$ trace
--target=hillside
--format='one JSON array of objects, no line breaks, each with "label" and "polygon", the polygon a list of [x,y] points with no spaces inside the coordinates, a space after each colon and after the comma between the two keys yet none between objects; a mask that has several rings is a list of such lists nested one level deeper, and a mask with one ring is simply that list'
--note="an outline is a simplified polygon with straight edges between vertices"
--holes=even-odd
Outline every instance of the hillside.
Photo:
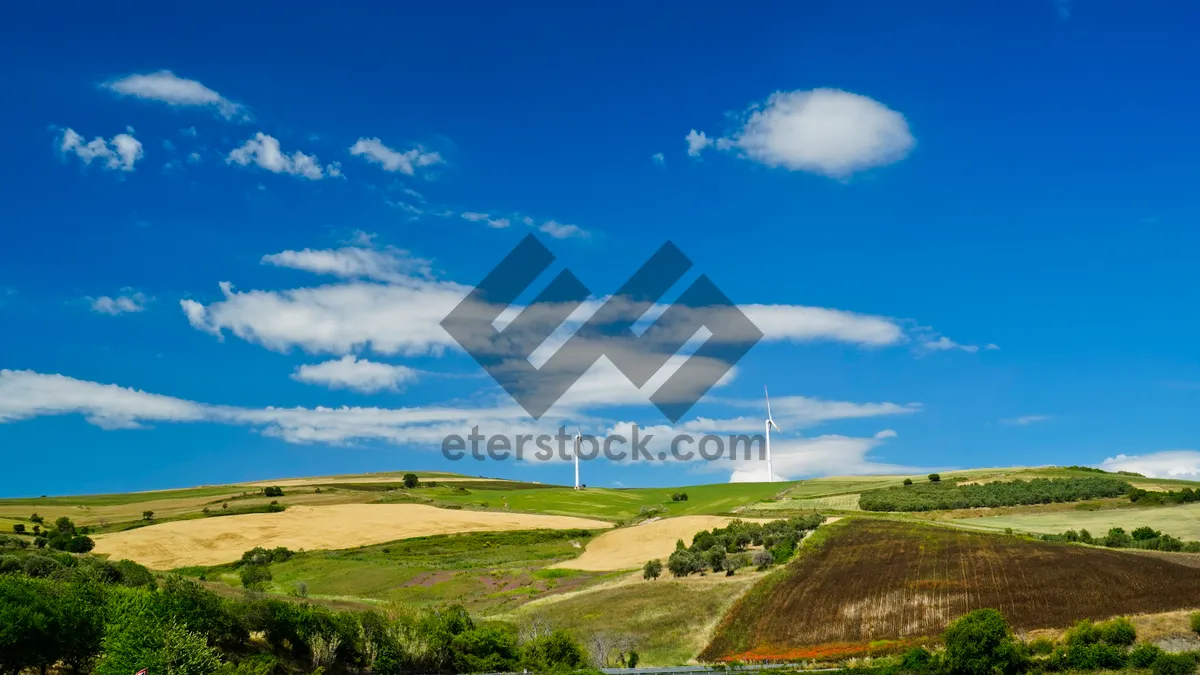
[{"label": "hillside", "polygon": [[951,620],[973,609],[989,607],[1001,610],[1017,630],[1066,626],[1081,618],[1097,619],[1125,613],[1161,612],[1200,605],[1200,578],[1194,570],[1166,559],[1075,545],[1041,543],[1020,537],[970,532],[914,522],[855,518],[832,525],[803,549],[801,556],[759,584],[732,608],[701,655],[702,660],[805,658],[815,645],[834,645],[847,656],[880,640],[903,640],[938,635]]}]

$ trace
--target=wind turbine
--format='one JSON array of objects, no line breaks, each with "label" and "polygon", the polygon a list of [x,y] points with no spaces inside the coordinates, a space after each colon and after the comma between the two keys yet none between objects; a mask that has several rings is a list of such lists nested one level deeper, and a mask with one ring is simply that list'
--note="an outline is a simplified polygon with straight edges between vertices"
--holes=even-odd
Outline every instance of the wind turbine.
[{"label": "wind turbine", "polygon": [[764,423],[765,429],[765,446],[768,476],[768,482],[774,482],[774,477],[772,465],[770,438],[772,426],[778,432],[782,432],[772,418],[767,388],[764,384],[764,392],[766,400],[767,416]]},{"label": "wind turbine", "polygon": [[580,490],[581,488],[579,470],[579,455],[581,448],[582,437],[581,428],[577,428],[577,433],[574,439],[574,461],[575,479],[574,490]]}]

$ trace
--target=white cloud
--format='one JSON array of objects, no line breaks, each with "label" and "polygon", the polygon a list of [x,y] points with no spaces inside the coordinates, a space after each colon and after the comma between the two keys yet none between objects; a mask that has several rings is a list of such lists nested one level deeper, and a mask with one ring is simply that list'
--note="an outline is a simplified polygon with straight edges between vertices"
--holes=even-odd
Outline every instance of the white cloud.
[{"label": "white cloud", "polygon": [[1098,467],[1105,471],[1130,471],[1154,478],[1173,478],[1193,480],[1200,480],[1200,451],[1192,450],[1173,450],[1141,455],[1130,455],[1119,454],[1115,457],[1105,459]]},{"label": "white cloud", "polygon": [[301,365],[291,377],[297,381],[325,386],[332,389],[348,389],[363,393],[369,393],[387,390],[397,391],[404,385],[417,381],[418,375],[417,370],[401,365],[393,365],[358,359],[353,355],[347,355],[340,359],[328,361],[318,364]]},{"label": "white cloud", "polygon": [[572,224],[563,224],[553,220],[548,220],[538,227],[539,231],[544,233],[555,239],[565,239],[574,237],[585,238],[589,236],[588,232],[577,226]]},{"label": "white cloud", "polygon": [[334,162],[323,168],[315,155],[307,155],[299,151],[288,155],[281,152],[279,141],[270,135],[259,132],[256,135],[231,152],[226,159],[227,163],[245,166],[251,163],[274,173],[283,173],[300,176],[312,180],[319,180],[325,177],[340,177],[340,164]]},{"label": "white cloud", "polygon": [[1055,416],[1042,414],[1035,414],[1000,420],[1002,424],[1014,426],[1026,426],[1038,423],[1052,420]]},{"label": "white cloud", "polygon": [[899,435],[893,430],[889,429],[885,429],[878,432],[872,436],[876,439],[880,439],[880,440],[897,437]]},{"label": "white cloud", "polygon": [[[864,438],[835,435],[825,435],[812,438],[793,439],[772,437],[772,465],[777,479],[793,479],[803,477],[822,476],[890,474],[911,474],[924,472],[921,468],[878,462],[868,455],[889,436]],[[734,462],[725,462],[717,464],[732,464],[734,468],[729,482],[763,482],[766,478],[765,462],[754,459],[748,460],[740,459]]]},{"label": "white cloud", "polygon": [[197,81],[179,77],[168,69],[152,73],[130,75],[123,78],[105,83],[101,86],[118,93],[142,99],[162,102],[173,106],[190,107],[213,107],[223,118],[248,120],[249,116],[243,106],[232,102]]},{"label": "white cloud", "polygon": [[153,299],[140,292],[135,292],[126,287],[121,295],[115,297],[105,296],[94,298],[86,298],[90,303],[92,311],[115,316],[126,313],[135,313],[144,311],[146,307]]},{"label": "white cloud", "polygon": [[894,319],[833,309],[792,305],[770,305],[750,304],[738,306],[763,334],[765,340],[801,342],[824,340],[833,340],[869,346],[885,346],[899,343],[907,339],[903,328]]},{"label": "white cloud", "polygon": [[511,220],[506,217],[492,217],[489,213],[474,212],[468,211],[460,214],[460,217],[471,222],[483,222],[489,227],[496,229],[503,229],[511,226]]},{"label": "white cloud", "polygon": [[191,152],[186,159],[190,163],[197,163],[201,161],[201,155],[197,152]]},{"label": "white cloud", "polygon": [[868,97],[836,89],[816,89],[774,93],[764,103],[755,105],[745,112],[743,126],[729,136],[714,140],[693,129],[687,136],[688,154],[696,157],[707,147],[736,151],[746,158],[770,166],[843,178],[860,171],[893,163],[907,156],[916,143],[903,115]]},{"label": "white cloud", "polygon": [[330,250],[288,250],[275,254],[267,255],[262,258],[262,264],[308,271],[319,274],[327,274],[346,279],[370,279],[380,281],[403,283],[414,276],[427,277],[431,275],[431,261],[411,256],[408,251],[390,247],[382,250],[354,246]]},{"label": "white cloud", "polygon": [[48,375],[27,371],[0,370],[0,424],[39,416],[69,414],[83,414],[89,423],[108,429],[137,428],[145,421],[197,421],[204,418],[203,407],[195,403],[127,388],[84,381],[60,375]]},{"label": "white cloud", "polygon": [[[932,352],[957,350],[969,353],[976,353],[980,351],[979,345],[961,344],[956,342],[943,335],[935,339],[927,336],[923,336],[917,347],[918,351]],[[999,349],[995,344],[989,344],[984,349],[991,350]]]},{"label": "white cloud", "polygon": [[414,148],[403,152],[397,151],[383,144],[379,138],[359,138],[349,150],[352,155],[361,156],[373,163],[380,165],[386,172],[398,172],[408,175],[414,175],[417,168],[421,168],[443,163],[443,159],[438,152],[427,152],[421,147]]},{"label": "white cloud", "polygon": [[659,166],[665,166],[666,163],[664,154],[661,152],[652,155],[651,158],[654,163]]},{"label": "white cloud", "polygon": [[73,154],[89,165],[95,160],[101,160],[103,167],[110,170],[133,171],[135,163],[144,156],[142,144],[129,133],[119,133],[108,141],[99,136],[89,142],[84,143],[84,138],[72,129],[67,127],[59,138],[59,149],[62,154]]}]

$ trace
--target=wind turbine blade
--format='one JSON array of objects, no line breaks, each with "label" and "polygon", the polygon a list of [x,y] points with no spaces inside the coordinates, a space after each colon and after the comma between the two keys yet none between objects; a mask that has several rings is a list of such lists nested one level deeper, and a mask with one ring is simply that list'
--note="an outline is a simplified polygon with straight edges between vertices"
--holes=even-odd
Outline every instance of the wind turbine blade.
[{"label": "wind turbine blade", "polygon": [[768,420],[770,424],[776,431],[781,433],[781,431],[782,431],[774,421],[773,419],[768,419]]},{"label": "wind turbine blade", "polygon": [[764,385],[764,392],[766,400],[767,413],[767,417],[769,420],[772,419],[771,411],[770,407],[769,396],[766,385]]}]

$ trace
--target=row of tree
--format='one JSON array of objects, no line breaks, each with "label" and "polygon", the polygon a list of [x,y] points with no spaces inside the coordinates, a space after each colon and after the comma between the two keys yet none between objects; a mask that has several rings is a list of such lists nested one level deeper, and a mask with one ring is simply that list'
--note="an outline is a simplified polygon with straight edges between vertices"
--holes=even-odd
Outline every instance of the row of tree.
[{"label": "row of tree", "polygon": [[[31,518],[33,524],[31,531],[27,532],[25,525],[21,523],[13,524],[13,532],[18,535],[33,534],[32,544],[37,548],[44,548],[75,553],[88,553],[94,548],[94,542],[89,536],[89,528],[79,528],[67,517],[61,517],[43,530],[44,520],[35,512]],[[29,540],[13,537],[5,537],[0,540],[0,549],[7,546],[23,548],[29,545]]]},{"label": "row of tree", "polygon": [[935,481],[921,484],[884,488],[864,492],[859,499],[860,508],[867,511],[922,511],[1043,504],[1122,496],[1130,493],[1133,488],[1126,482],[1116,478],[1095,476],[1091,477],[1000,481],[982,484],[953,484]]},{"label": "row of tree", "polygon": [[0,674],[56,668],[73,673],[129,675],[143,669],[175,675],[264,675],[279,672],[459,673],[575,670],[589,666],[587,650],[566,632],[547,630],[523,639],[512,624],[477,622],[460,606],[429,610],[401,610],[391,616],[376,612],[337,612],[318,606],[250,594],[241,599],[223,598],[190,581],[171,575],[160,584],[148,570],[131,562],[111,563],[96,557],[26,549],[20,553],[0,556]]},{"label": "row of tree", "polygon": [[1129,493],[1130,501],[1144,506],[1171,505],[1194,503],[1200,500],[1200,492],[1189,487],[1185,487],[1177,491],[1149,491],[1137,488],[1133,488]]},{"label": "row of tree", "polygon": [[1112,527],[1105,536],[1095,537],[1086,529],[1069,530],[1061,534],[1045,534],[1040,537],[1045,541],[1080,543],[1117,548],[1131,548],[1172,552],[1200,553],[1200,541],[1185,541],[1147,526],[1142,526],[1128,532],[1122,527]]},{"label": "row of tree", "polygon": [[[726,527],[700,531],[694,535],[691,546],[679,540],[674,551],[667,560],[666,568],[674,577],[683,577],[696,573],[723,572],[730,576],[743,567],[754,566],[760,570],[785,562],[791,558],[799,541],[809,532],[825,521],[819,513],[762,523],[733,520]],[[660,560],[648,560],[642,569],[645,579],[657,579],[664,569]],[[761,548],[752,552],[747,550],[752,546]]]},{"label": "row of tree", "polygon": [[1156,675],[1192,675],[1198,666],[1194,654],[1168,654],[1152,643],[1136,644],[1136,629],[1127,619],[1121,618],[1102,623],[1082,621],[1066,632],[1059,642],[1042,637],[1027,643],[1017,638],[1000,612],[981,608],[953,622],[943,634],[944,649],[934,653],[920,647],[907,651],[893,670],[932,675],[1018,675],[1022,673],[1081,672],[1130,668],[1149,669]]}]

